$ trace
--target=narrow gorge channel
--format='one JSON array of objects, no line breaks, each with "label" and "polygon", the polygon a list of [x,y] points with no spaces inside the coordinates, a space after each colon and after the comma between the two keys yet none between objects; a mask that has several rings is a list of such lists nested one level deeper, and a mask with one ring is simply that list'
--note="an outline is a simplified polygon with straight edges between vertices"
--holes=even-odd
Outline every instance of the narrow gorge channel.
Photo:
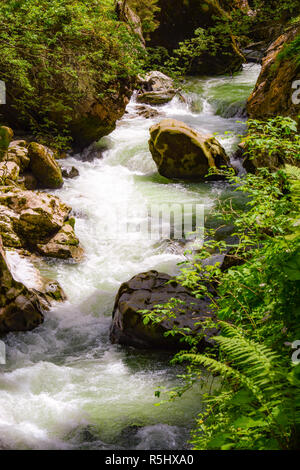
[{"label": "narrow gorge channel", "polygon": [[[76,232],[85,250],[85,260],[79,264],[55,261],[38,265],[42,273],[59,281],[69,299],[47,314],[44,324],[33,331],[24,333],[10,333],[7,337],[7,363],[0,378],[0,449],[188,449],[189,432],[199,408],[201,388],[197,386],[174,403],[154,406],[158,401],[154,394],[160,385],[170,388],[180,383],[177,376],[182,370],[169,364],[171,355],[167,353],[145,352],[113,345],[109,342],[109,330],[114,299],[120,284],[138,273],[153,269],[173,275],[178,270],[177,263],[184,259],[184,247],[175,242],[146,240],[130,240],[126,233],[115,235],[115,214],[120,213],[122,218],[130,217],[121,211],[123,204],[130,207],[131,218],[137,217],[145,206],[163,201],[212,205],[216,196],[226,193],[228,187],[222,182],[200,184],[173,182],[158,175],[148,147],[149,127],[165,117],[175,118],[202,132],[218,133],[218,138],[230,155],[245,129],[245,118],[237,115],[255,85],[260,69],[259,65],[247,64],[242,72],[232,77],[187,80],[184,89],[185,103],[175,97],[169,104],[158,107],[160,115],[153,119],[147,119],[137,114],[137,103],[132,99],[122,120],[118,122],[116,130],[107,137],[103,138],[92,155],[77,155],[67,158],[63,165],[78,168],[80,176],[65,181],[63,188],[54,192],[64,201],[72,206],[76,221]],[[18,278],[34,288],[33,272],[28,262],[16,258],[11,260]],[[107,229],[104,237],[103,226]]]}]

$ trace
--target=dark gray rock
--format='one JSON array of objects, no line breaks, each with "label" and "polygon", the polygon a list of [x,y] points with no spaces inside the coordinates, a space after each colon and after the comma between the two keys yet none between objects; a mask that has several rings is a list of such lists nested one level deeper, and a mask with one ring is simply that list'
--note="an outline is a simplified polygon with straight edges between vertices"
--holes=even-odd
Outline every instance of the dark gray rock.
[{"label": "dark gray rock", "polygon": [[71,179],[76,177],[79,176],[79,172],[77,168],[73,166],[70,168],[62,168],[62,175],[64,178]]},{"label": "dark gray rock", "polygon": [[[198,346],[200,351],[213,344],[210,338],[218,332],[215,328],[203,329],[203,321],[215,318],[210,308],[211,300],[207,297],[200,299],[196,299],[189,290],[177,283],[175,279],[166,274],[155,271],[150,271],[135,276],[130,280],[122,284],[116,297],[110,334],[110,340],[114,343],[142,348],[148,348],[164,350],[175,350],[186,348],[186,343],[180,342],[181,335],[163,335],[172,329],[175,325],[180,328],[190,328],[193,335],[203,335]],[[186,302],[184,306],[180,305],[174,309],[175,318],[164,320],[159,324],[154,325],[151,321],[146,326],[143,322],[143,315],[138,311],[143,310],[152,310],[156,305],[168,302],[172,297]]]}]

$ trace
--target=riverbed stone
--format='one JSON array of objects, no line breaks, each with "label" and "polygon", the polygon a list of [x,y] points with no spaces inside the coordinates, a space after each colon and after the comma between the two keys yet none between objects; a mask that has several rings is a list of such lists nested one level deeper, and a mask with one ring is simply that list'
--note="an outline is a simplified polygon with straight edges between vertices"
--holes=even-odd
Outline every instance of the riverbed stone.
[{"label": "riverbed stone", "polygon": [[33,174],[37,179],[40,185],[45,188],[54,189],[60,188],[63,184],[63,180],[61,170],[58,164],[55,159],[54,153],[48,148],[35,142],[31,142],[28,147],[28,157],[30,158],[30,162],[29,166]]},{"label": "riverbed stone", "polygon": [[[218,331],[214,328],[204,328],[204,321],[215,319],[210,307],[211,300],[207,297],[198,300],[192,295],[191,291],[177,283],[175,279],[168,275],[154,270],[139,274],[121,285],[117,295],[112,316],[112,323],[110,331],[111,342],[138,348],[169,350],[175,350],[184,347],[180,341],[181,335],[171,335],[165,336],[165,333],[170,332],[175,325],[180,328],[189,328],[192,335],[203,335],[199,345],[199,350],[203,350],[213,344],[211,338]],[[156,305],[168,302],[172,298],[184,301],[185,305],[174,309],[175,318],[164,320],[159,324],[154,325],[151,321],[145,325],[140,310],[152,310]]]},{"label": "riverbed stone", "polygon": [[191,180],[202,180],[208,173],[210,168],[218,168],[229,165],[229,159],[224,149],[213,135],[203,134],[191,128],[183,122],[172,119],[165,119],[150,128],[150,133],[149,148],[160,174],[168,178],[175,178]]},{"label": "riverbed stone", "polygon": [[50,307],[53,301],[58,302],[66,300],[65,294],[58,282],[50,280],[44,279],[38,274],[41,280],[39,288],[30,289],[21,282],[15,279],[14,275],[7,258],[3,245],[1,234],[0,237],[0,335],[11,332],[32,330],[44,322],[44,314]]},{"label": "riverbed stone", "polygon": [[0,213],[1,217],[0,228],[0,233],[3,237],[3,242],[6,247],[21,247],[43,255],[65,259],[69,259],[80,260],[83,255],[83,251],[75,234],[74,229],[75,219],[69,217],[71,208],[60,200],[58,197],[38,191],[34,191],[24,190],[19,187],[0,187]]},{"label": "riverbed stone", "polygon": [[6,333],[12,331],[26,331],[34,328],[43,322],[43,307],[41,301],[36,294],[28,289],[21,283],[16,281],[13,276],[8,265],[3,247],[1,236],[0,237],[0,334]]},{"label": "riverbed stone", "polygon": [[10,143],[13,136],[13,132],[11,128],[4,126],[0,126],[0,161],[2,161],[5,157]]},{"label": "riverbed stone", "polygon": [[1,184],[6,184],[10,182],[15,182],[18,180],[20,171],[20,167],[15,162],[11,161],[4,161],[0,162],[0,180]]},{"label": "riverbed stone", "polygon": [[62,166],[62,176],[67,179],[72,179],[79,176],[79,171],[76,167],[72,166],[71,168],[63,168]]},{"label": "riverbed stone", "polygon": [[156,105],[163,104],[167,103],[173,99],[177,91],[174,87],[174,83],[172,79],[166,75],[158,71],[152,71],[145,75],[139,77],[138,84],[138,88],[137,101],[141,103]]},{"label": "riverbed stone", "polygon": [[21,172],[22,172],[28,168],[30,161],[30,159],[28,155],[28,145],[26,141],[24,140],[18,140],[16,141],[12,141],[9,146],[7,152],[6,160],[9,161],[15,162],[20,168]]},{"label": "riverbed stone", "polygon": [[76,261],[81,261],[85,253],[79,243],[79,241],[75,234],[74,229],[70,223],[66,222],[60,230],[45,244],[37,244],[38,252],[44,256],[57,258],[64,259],[72,259]]}]

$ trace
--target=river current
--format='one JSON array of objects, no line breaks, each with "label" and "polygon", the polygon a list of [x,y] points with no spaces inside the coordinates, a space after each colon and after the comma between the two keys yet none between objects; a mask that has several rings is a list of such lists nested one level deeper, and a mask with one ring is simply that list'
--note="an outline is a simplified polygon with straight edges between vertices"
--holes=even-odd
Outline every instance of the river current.
[{"label": "river current", "polygon": [[[59,280],[69,300],[47,312],[44,324],[31,332],[10,334],[5,339],[7,354],[7,365],[0,365],[0,449],[188,449],[189,434],[201,405],[202,387],[196,386],[175,402],[156,405],[160,400],[154,396],[160,386],[171,388],[180,384],[181,367],[170,366],[170,354],[134,350],[110,344],[108,336],[113,303],[120,284],[138,273],[152,269],[171,274],[178,272],[177,263],[184,259],[184,249],[180,244],[145,239],[137,241],[119,230],[116,237],[116,214],[127,222],[126,218],[139,217],[144,206],[165,201],[184,203],[198,202],[208,207],[212,206],[216,197],[227,191],[225,183],[187,183],[173,182],[159,176],[148,149],[149,127],[165,117],[178,119],[203,132],[218,133],[217,137],[229,153],[233,151],[245,129],[245,118],[241,108],[254,86],[259,72],[259,65],[245,65],[243,71],[236,76],[186,80],[183,92],[187,102],[174,98],[172,102],[158,108],[161,114],[153,119],[146,119],[137,114],[137,104],[134,97],[129,104],[125,115],[117,124],[116,131],[101,140],[91,152],[68,157],[64,162],[65,166],[76,166],[80,173],[79,177],[65,181],[64,187],[54,193],[72,207],[76,220],[76,232],[86,253],[84,261],[79,264],[53,261],[41,262],[39,268],[44,275]],[[30,262],[15,258],[12,253],[16,276],[30,287],[35,285],[35,275]],[[130,206],[130,214],[121,209]]]}]

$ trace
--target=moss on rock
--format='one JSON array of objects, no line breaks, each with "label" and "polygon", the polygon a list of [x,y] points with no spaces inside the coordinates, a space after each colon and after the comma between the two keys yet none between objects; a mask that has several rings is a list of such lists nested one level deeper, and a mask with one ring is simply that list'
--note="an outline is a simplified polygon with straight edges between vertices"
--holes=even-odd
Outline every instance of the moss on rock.
[{"label": "moss on rock", "polygon": [[63,184],[63,180],[61,170],[55,159],[52,151],[46,147],[34,142],[29,145],[28,150],[28,155],[30,159],[30,163],[29,166],[33,174],[37,179],[41,186],[46,188],[55,189],[60,188]]}]

